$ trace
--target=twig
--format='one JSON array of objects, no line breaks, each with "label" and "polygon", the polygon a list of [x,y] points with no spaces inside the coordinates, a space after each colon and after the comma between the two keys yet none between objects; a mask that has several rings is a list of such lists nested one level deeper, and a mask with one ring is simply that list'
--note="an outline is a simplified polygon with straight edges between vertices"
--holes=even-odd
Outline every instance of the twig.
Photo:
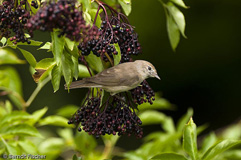
[{"label": "twig", "polygon": [[38,83],[37,87],[36,88],[27,101],[24,106],[25,107],[29,107],[33,101],[40,91],[51,79],[52,78],[48,77],[47,78],[42,81],[43,82]]}]

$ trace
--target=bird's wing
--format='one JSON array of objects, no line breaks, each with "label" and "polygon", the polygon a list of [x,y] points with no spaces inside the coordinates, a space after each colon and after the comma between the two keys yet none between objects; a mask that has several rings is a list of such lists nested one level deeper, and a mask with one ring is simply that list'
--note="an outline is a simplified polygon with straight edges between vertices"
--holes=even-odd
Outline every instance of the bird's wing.
[{"label": "bird's wing", "polygon": [[131,66],[127,64],[126,63],[124,67],[125,69],[123,72],[123,64],[116,66],[103,71],[100,73],[94,76],[95,77],[85,78],[86,83],[87,82],[91,82],[99,85],[112,86],[131,86],[136,83],[139,83],[140,79],[140,78],[136,72],[136,69],[130,68]]}]

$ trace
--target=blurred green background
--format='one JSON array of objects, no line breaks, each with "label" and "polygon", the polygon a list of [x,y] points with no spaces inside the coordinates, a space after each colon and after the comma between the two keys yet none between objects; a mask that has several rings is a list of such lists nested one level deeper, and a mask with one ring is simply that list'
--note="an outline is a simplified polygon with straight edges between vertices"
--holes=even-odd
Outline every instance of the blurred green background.
[{"label": "blurred green background", "polygon": [[[143,50],[143,54],[133,58],[140,59],[146,59],[155,65],[162,80],[148,79],[149,83],[156,92],[161,92],[164,98],[177,106],[177,111],[165,112],[176,120],[180,118],[190,106],[194,108],[194,121],[199,125],[209,123],[209,130],[217,129],[231,123],[240,118],[241,114],[241,98],[240,94],[241,90],[241,76],[240,72],[241,64],[240,44],[241,34],[241,9],[241,1],[235,0],[231,1],[227,0],[206,0],[184,1],[190,8],[187,10],[180,8],[184,13],[186,21],[186,34],[188,39],[181,38],[180,43],[175,53],[171,49],[166,30],[166,21],[163,9],[160,3],[156,0],[139,0],[133,2],[132,14],[128,17],[132,25],[136,27]],[[79,105],[86,92],[86,89],[71,90],[70,94],[64,90],[63,86],[58,92],[54,93],[50,82],[40,93],[33,103],[29,110],[31,112],[48,105],[49,109],[48,114],[54,114],[57,109],[66,104],[74,104]],[[28,65],[22,66],[18,65],[17,68],[23,81],[24,91],[25,98],[29,97],[36,85],[28,71]],[[51,53],[43,52],[37,52],[33,50],[35,57],[39,60],[45,57],[51,57]],[[47,34],[39,33],[41,39],[35,39],[43,41],[51,37]],[[160,128],[155,126],[151,128],[144,128],[144,132],[148,132],[151,130],[157,130]],[[62,80],[62,86],[64,85],[64,81]],[[27,50],[32,51],[28,48]]]}]

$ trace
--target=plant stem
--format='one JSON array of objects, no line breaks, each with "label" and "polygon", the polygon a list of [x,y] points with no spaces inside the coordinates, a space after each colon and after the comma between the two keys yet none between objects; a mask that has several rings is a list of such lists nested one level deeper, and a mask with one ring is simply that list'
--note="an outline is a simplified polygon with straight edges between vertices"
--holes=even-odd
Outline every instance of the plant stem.
[{"label": "plant stem", "polygon": [[107,12],[105,8],[101,2],[97,0],[95,0],[99,5],[99,7],[100,5],[103,10],[105,14],[105,18],[108,23],[108,16]]},{"label": "plant stem", "polygon": [[114,64],[112,60],[108,54],[107,53],[106,51],[105,54],[106,58],[107,57],[110,62],[113,67],[114,65]]},{"label": "plant stem", "polygon": [[105,147],[103,153],[103,159],[108,159],[113,149],[112,143],[109,141],[106,143],[105,142]]},{"label": "plant stem", "polygon": [[91,77],[92,77],[92,74],[88,65],[83,55],[81,58],[87,68],[88,71]]},{"label": "plant stem", "polygon": [[119,136],[115,136],[111,135],[110,139],[105,139],[105,137],[102,137],[104,141],[105,147],[102,155],[102,159],[106,159],[110,158],[110,156],[113,150],[115,145],[119,138]]},{"label": "plant stem", "polygon": [[25,107],[29,107],[33,101],[40,91],[51,79],[52,78],[48,77],[47,78],[42,81],[43,82],[38,83],[37,87],[36,88],[25,104],[24,107],[25,109]]},{"label": "plant stem", "polygon": [[100,8],[100,5],[99,5],[97,10],[93,24],[94,25],[95,25],[97,18]]}]

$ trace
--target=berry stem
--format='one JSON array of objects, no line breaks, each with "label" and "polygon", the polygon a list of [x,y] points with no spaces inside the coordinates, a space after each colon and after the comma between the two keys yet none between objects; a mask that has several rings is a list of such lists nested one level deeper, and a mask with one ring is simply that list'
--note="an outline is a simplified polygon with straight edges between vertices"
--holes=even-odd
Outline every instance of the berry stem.
[{"label": "berry stem", "polygon": [[14,3],[14,10],[17,8],[18,4],[18,0],[15,0]]},{"label": "berry stem", "polygon": [[[32,11],[31,7],[28,1],[25,2],[28,4],[29,10],[31,13]],[[27,5],[25,5],[25,9],[27,9],[27,6],[26,8]]]},{"label": "berry stem", "polygon": [[94,25],[95,25],[97,18],[100,8],[100,5],[99,5],[97,10],[93,24]]},{"label": "berry stem", "polygon": [[95,0],[104,11],[105,15],[105,18],[108,23],[108,15],[106,10],[102,3],[104,3],[97,0]]},{"label": "berry stem", "polygon": [[112,66],[114,66],[113,62],[109,55],[108,56],[107,52],[105,52],[105,56],[107,57],[110,62]]},{"label": "berry stem", "polygon": [[[114,11],[117,15],[118,13],[118,12],[110,6],[102,2],[101,3],[107,7],[112,11]],[[100,1],[99,0],[99,2],[100,2]]]},{"label": "berry stem", "polygon": [[84,57],[84,55],[83,57],[79,51],[79,55],[81,56],[81,59],[84,63],[87,68],[90,75],[92,78],[92,74],[86,61]]}]

